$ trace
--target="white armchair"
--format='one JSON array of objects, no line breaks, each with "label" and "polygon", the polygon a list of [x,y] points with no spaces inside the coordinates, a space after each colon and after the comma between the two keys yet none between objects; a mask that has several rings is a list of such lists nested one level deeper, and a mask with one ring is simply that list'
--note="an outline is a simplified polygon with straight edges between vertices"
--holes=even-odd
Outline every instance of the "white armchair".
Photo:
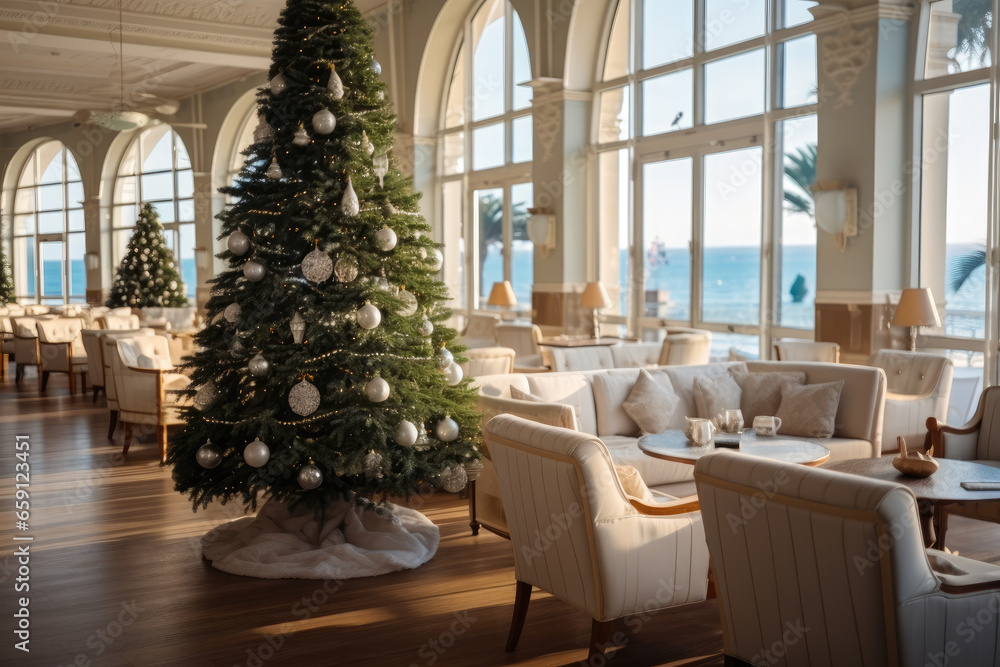
[{"label": "white armchair", "polygon": [[508,374],[513,371],[515,356],[515,351],[509,348],[495,346],[491,347],[477,347],[467,349],[463,354],[467,357],[467,361],[461,363],[460,365],[466,377],[475,377],[486,375]]},{"label": "white armchair", "polygon": [[[838,665],[898,665],[909,667],[946,663],[951,667],[994,665],[1000,632],[996,603],[1000,592],[1000,567],[924,548],[915,498],[911,490],[894,483],[723,451],[698,460],[695,475],[719,603],[726,664]],[[977,620],[979,632],[961,632],[965,618]]]},{"label": "white armchair", "polygon": [[610,369],[615,368],[615,361],[610,347],[603,346],[568,347],[546,346],[541,346],[543,363],[553,371],[576,371]]},{"label": "white armchair", "polygon": [[121,330],[138,329],[140,325],[139,317],[131,314],[125,315],[118,315],[110,313],[96,317],[96,321],[101,329],[110,330]]},{"label": "white armchair", "polygon": [[119,406],[117,386],[115,382],[115,364],[118,358],[117,345],[117,338],[132,338],[142,336],[151,336],[155,333],[153,329],[146,328],[135,330],[100,330],[99,337],[104,378],[104,387],[107,406],[110,412],[108,439],[112,439],[118,423]]},{"label": "white armchair", "polygon": [[515,350],[515,372],[528,372],[549,370],[543,366],[541,346],[542,336],[541,330],[537,325],[525,324],[501,323],[496,328],[498,345]]},{"label": "white armchair", "polygon": [[123,454],[127,454],[131,443],[134,424],[156,426],[161,461],[166,461],[167,435],[167,426],[185,423],[181,416],[181,408],[191,403],[181,392],[187,389],[189,381],[186,376],[174,372],[167,339],[162,336],[139,336],[141,337],[112,339],[116,344],[117,355],[112,360],[118,407],[118,418],[125,426]]},{"label": "white armchair", "polygon": [[868,361],[868,365],[881,368],[885,371],[888,383],[884,416],[882,442],[891,447],[882,451],[894,451],[897,436],[903,436],[910,447],[923,447],[927,434],[926,421],[929,416],[943,423],[947,417],[954,371],[952,360],[942,356],[925,353],[886,349],[876,352]]},{"label": "white armchair", "polygon": [[36,323],[40,318],[23,316],[10,318],[12,332],[15,362],[15,382],[19,384],[24,375],[26,367],[35,367],[38,373],[39,387],[41,391],[42,381],[41,361]]},{"label": "white armchair", "polygon": [[10,354],[14,354],[14,337],[10,319],[6,313],[0,312],[0,380],[5,379],[8,368]]},{"label": "white armchair", "polygon": [[497,326],[501,320],[498,314],[485,312],[473,312],[468,315],[467,325],[461,336],[461,342],[469,348],[494,347],[498,345]]},{"label": "white armchair", "polygon": [[141,309],[141,318],[143,326],[158,328],[163,328],[170,331],[192,331],[195,327],[195,319],[198,308],[191,306],[183,307],[145,307]]},{"label": "white armchair", "polygon": [[819,342],[796,340],[785,340],[774,343],[774,349],[777,361],[807,361],[839,363],[840,349],[838,343],[826,342]]},{"label": "white armchair", "polygon": [[69,374],[69,390],[71,395],[76,393],[76,377],[78,373],[81,377],[81,391],[85,394],[88,359],[81,337],[84,324],[83,320],[75,317],[60,317],[60,318],[36,321],[42,377],[41,391],[45,391],[50,372]]},{"label": "white armchair", "polygon": [[709,363],[710,359],[712,335],[711,331],[679,327],[670,327],[665,330],[666,334],[662,344],[658,365],[668,365],[672,366],[685,365],[699,365]]},{"label": "white armchair", "polygon": [[593,618],[589,658],[603,655],[609,640],[611,621],[619,617],[706,600],[708,591],[708,555],[701,518],[694,497],[652,507],[626,495],[605,445],[594,436],[534,422],[510,415],[499,415],[488,422],[483,436],[496,468],[514,552],[514,570],[517,583],[514,612],[506,649],[513,652],[521,633],[533,585],[589,613]]}]

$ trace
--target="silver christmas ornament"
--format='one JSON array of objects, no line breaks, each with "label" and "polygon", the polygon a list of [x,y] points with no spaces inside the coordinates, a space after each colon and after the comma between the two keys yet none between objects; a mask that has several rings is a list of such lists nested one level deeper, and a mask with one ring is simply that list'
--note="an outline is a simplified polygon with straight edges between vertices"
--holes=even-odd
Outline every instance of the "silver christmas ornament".
[{"label": "silver christmas ornament", "polygon": [[365,131],[363,129],[361,143],[361,147],[368,155],[372,155],[375,149],[373,145],[370,141]]},{"label": "silver christmas ornament", "polygon": [[245,447],[243,454],[244,461],[252,467],[259,468],[268,462],[270,455],[270,451],[266,444],[258,439],[256,439]]},{"label": "silver christmas ornament", "polygon": [[320,486],[324,479],[323,473],[315,465],[305,465],[299,472],[297,476],[297,480],[300,486],[306,490],[311,490]]},{"label": "silver christmas ornament", "polygon": [[438,422],[435,428],[435,434],[438,440],[445,442],[451,442],[458,438],[459,432],[459,427],[457,423],[449,417],[447,417]]},{"label": "silver christmas ornament", "polygon": [[228,322],[233,323],[237,322],[241,314],[241,306],[237,303],[233,303],[228,305],[223,312],[223,316]]},{"label": "silver christmas ornament", "polygon": [[251,244],[249,239],[241,230],[237,229],[228,237],[227,246],[231,253],[236,256],[243,256],[249,251]]},{"label": "silver christmas ornament", "polygon": [[217,467],[221,462],[222,456],[218,448],[211,444],[211,440],[207,440],[205,444],[200,447],[196,452],[196,460],[198,464],[207,469],[211,469]]},{"label": "silver christmas ornament", "polygon": [[293,138],[293,144],[300,146],[307,146],[310,142],[310,138],[304,127],[300,125],[300,126],[296,131]]},{"label": "silver christmas ornament", "polygon": [[384,177],[388,171],[389,167],[389,162],[387,154],[385,152],[381,152],[373,158],[373,169],[379,180],[380,187],[384,187]]},{"label": "silver christmas ornament", "polygon": [[364,460],[364,473],[367,478],[372,479],[377,479],[382,477],[382,456],[373,451],[367,454]]},{"label": "silver christmas ornament", "polygon": [[348,283],[353,281],[358,276],[358,266],[355,260],[351,257],[341,257],[336,263],[334,267],[334,273],[340,282]]},{"label": "silver christmas ornament", "polygon": [[380,291],[389,292],[391,291],[391,285],[387,279],[383,276],[378,278],[374,281],[376,288],[380,290]]},{"label": "silver christmas ornament", "polygon": [[448,492],[457,493],[463,490],[467,486],[468,478],[464,466],[458,464],[453,467],[447,467],[442,472],[440,478],[442,489]]},{"label": "silver christmas ornament", "polygon": [[269,83],[269,90],[276,96],[280,95],[287,89],[287,82],[283,74],[279,73],[272,78]]},{"label": "silver christmas ornament", "polygon": [[376,403],[381,403],[388,399],[390,392],[390,386],[385,380],[380,377],[375,377],[366,384],[365,391],[366,395],[371,402]]},{"label": "silver christmas ornament", "polygon": [[218,396],[218,391],[214,383],[209,382],[202,386],[196,393],[194,400],[194,406],[199,410],[204,410],[211,406]]},{"label": "silver christmas ornament", "polygon": [[336,119],[333,113],[327,109],[322,109],[314,114],[312,118],[312,124],[313,128],[318,134],[327,135],[333,132],[336,126]]},{"label": "silver christmas ornament", "polygon": [[333,272],[334,267],[331,259],[328,255],[317,248],[306,255],[302,262],[301,267],[303,275],[309,281],[315,283],[321,283],[327,280]]},{"label": "silver christmas ornament", "polygon": [[416,313],[418,306],[417,298],[410,292],[404,289],[399,292],[398,297],[402,300],[403,304],[398,311],[399,315],[404,317],[408,317]]},{"label": "silver christmas ornament", "polygon": [[385,251],[391,251],[396,247],[398,239],[396,234],[390,227],[383,227],[375,233],[376,242],[380,250]]},{"label": "silver christmas ornament", "polygon": [[441,348],[438,353],[438,360],[440,368],[444,369],[453,363],[454,359],[453,355],[450,351],[445,348]]},{"label": "silver christmas ornament", "polygon": [[270,365],[266,358],[259,351],[248,363],[249,370],[252,375],[259,377],[267,375],[270,369]]},{"label": "silver christmas ornament", "polygon": [[464,376],[464,372],[458,363],[453,362],[446,368],[445,372],[446,378],[449,385],[454,386],[458,385],[462,380]]},{"label": "silver christmas ornament", "polygon": [[342,99],[345,93],[343,83],[336,71],[335,67],[331,65],[331,73],[328,82],[327,87],[330,92],[333,99],[338,100]]},{"label": "silver christmas ornament", "polygon": [[279,180],[283,177],[283,173],[278,163],[276,158],[273,158],[266,171],[266,176],[273,180]]},{"label": "silver christmas ornament", "polygon": [[255,282],[261,281],[266,276],[266,269],[264,265],[254,260],[250,260],[244,265],[243,270],[244,276],[249,280]]},{"label": "silver christmas ornament", "polygon": [[305,325],[305,321],[298,312],[295,312],[290,323],[290,328],[293,335],[293,339],[296,344],[301,344],[304,337]]},{"label": "silver christmas ornament", "polygon": [[294,412],[301,416],[306,416],[312,414],[319,407],[320,401],[320,395],[319,391],[316,387],[306,380],[302,380],[291,389],[288,398],[289,405]]},{"label": "silver christmas ornament", "polygon": [[431,271],[439,271],[442,267],[444,258],[439,248],[434,248],[429,251],[427,259],[430,265]]},{"label": "silver christmas ornament", "polygon": [[377,60],[373,58],[371,66],[372,71],[377,75],[381,74],[382,70],[381,66]]},{"label": "silver christmas ornament", "polygon": [[398,426],[394,438],[395,442],[399,445],[405,447],[410,447],[416,443],[418,436],[418,432],[416,426],[411,422],[407,420],[402,420]]},{"label": "silver christmas ornament", "polygon": [[360,204],[358,196],[353,187],[352,181],[349,175],[347,185],[341,203],[342,209],[345,215],[352,216],[357,216],[360,210]]},{"label": "silver christmas ornament", "polygon": [[433,333],[434,329],[433,323],[425,317],[418,327],[418,331],[421,335],[425,336],[429,336]]},{"label": "silver christmas ornament", "polygon": [[246,352],[245,348],[241,342],[238,337],[234,337],[231,342],[229,347],[231,356],[235,359],[239,359],[244,357]]},{"label": "silver christmas ornament", "polygon": [[373,329],[379,325],[381,321],[381,313],[377,307],[371,304],[367,304],[357,310],[356,317],[358,324],[363,328],[368,330]]}]

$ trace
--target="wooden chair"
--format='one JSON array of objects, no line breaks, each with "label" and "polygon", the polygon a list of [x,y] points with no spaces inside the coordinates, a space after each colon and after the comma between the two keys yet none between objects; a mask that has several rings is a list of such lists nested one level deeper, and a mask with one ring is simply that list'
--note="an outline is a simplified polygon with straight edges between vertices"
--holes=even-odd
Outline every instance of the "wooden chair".
[{"label": "wooden chair", "polygon": [[83,320],[75,317],[60,318],[36,321],[42,378],[41,391],[45,391],[49,375],[53,373],[64,373],[69,375],[69,387],[71,395],[76,393],[76,375],[81,375],[81,389],[85,394],[88,365],[87,355],[80,336],[84,325]]}]

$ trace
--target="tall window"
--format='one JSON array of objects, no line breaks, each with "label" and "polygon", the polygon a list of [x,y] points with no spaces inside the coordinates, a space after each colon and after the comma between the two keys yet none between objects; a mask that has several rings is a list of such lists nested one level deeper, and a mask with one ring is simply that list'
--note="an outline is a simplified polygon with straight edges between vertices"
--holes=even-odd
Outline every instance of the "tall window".
[{"label": "tall window", "polygon": [[197,284],[195,257],[194,196],[193,174],[188,153],[180,137],[168,125],[160,125],[144,131],[133,140],[122,159],[115,184],[113,213],[114,265],[119,262],[131,237],[141,204],[149,202],[154,206],[164,227],[167,244],[178,260],[189,298],[194,298]]},{"label": "tall window", "polygon": [[[772,336],[811,337],[816,283],[816,239],[810,187],[815,179],[817,87],[816,44],[807,1],[793,0],[620,0],[610,24],[604,58],[596,74],[595,97],[599,219],[598,260],[600,278],[619,291],[617,319],[639,333],[668,324],[697,326],[714,331],[713,357],[725,357],[732,351],[754,356],[768,351]],[[764,193],[764,183],[774,183],[775,192]]]},{"label": "tall window", "polygon": [[83,201],[84,197],[79,168],[72,154],[59,141],[48,141],[34,150],[22,170],[16,190],[13,211],[13,233],[14,249],[12,263],[15,291],[18,301],[48,304],[85,303],[86,279],[84,261],[85,247]]},{"label": "tall window", "polygon": [[531,178],[532,142],[531,89],[523,85],[532,79],[525,35],[519,16],[507,0],[486,0],[472,13],[457,49],[439,135],[441,194],[447,258],[445,278],[458,308],[484,308],[493,283],[510,279],[521,311],[530,310],[534,252],[526,231],[528,209],[534,205]]}]

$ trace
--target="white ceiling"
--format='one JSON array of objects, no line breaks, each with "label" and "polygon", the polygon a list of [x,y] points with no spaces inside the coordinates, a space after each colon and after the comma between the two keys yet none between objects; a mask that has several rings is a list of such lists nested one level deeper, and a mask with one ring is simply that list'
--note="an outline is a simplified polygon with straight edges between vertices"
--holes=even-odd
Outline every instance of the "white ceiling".
[{"label": "white ceiling", "polygon": [[[122,10],[126,107],[149,106],[153,98],[179,99],[266,69],[269,65],[272,33],[285,0],[51,0],[4,0],[0,9],[0,134],[68,120],[77,110],[117,109],[120,105],[118,53],[119,2]],[[354,3],[364,12],[382,4],[385,0],[360,0]]]}]

